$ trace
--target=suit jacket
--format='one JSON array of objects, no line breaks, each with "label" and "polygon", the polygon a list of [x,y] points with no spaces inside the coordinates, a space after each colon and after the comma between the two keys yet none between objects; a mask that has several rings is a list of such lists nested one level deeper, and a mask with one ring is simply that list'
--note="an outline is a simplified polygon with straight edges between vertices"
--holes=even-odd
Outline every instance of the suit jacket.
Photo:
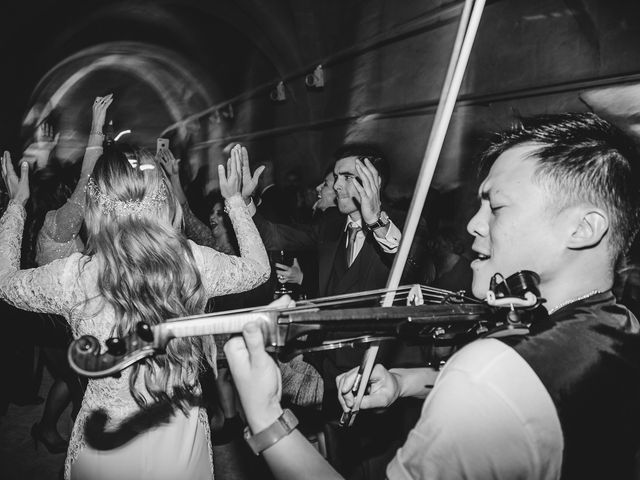
[{"label": "suit jacket", "polygon": [[[290,226],[271,223],[259,214],[254,215],[254,220],[268,250],[312,250],[318,253],[318,296],[341,294],[383,288],[386,284],[394,254],[385,253],[371,232],[367,232],[363,246],[351,266],[347,267],[346,252],[346,216],[340,213],[337,208],[330,208],[312,224]],[[406,403],[401,401],[382,415],[369,412],[362,412],[356,426],[350,429],[326,428],[328,456],[332,464],[348,479],[365,478],[375,480],[384,478],[384,467],[391,459],[409,430],[405,426],[414,424],[419,414],[419,407],[409,408]],[[335,376],[360,364],[365,350],[361,348],[345,348],[304,355],[305,361],[315,367],[321,374],[324,381],[323,404],[323,416],[327,421],[339,419],[341,410],[337,400]],[[383,342],[378,359],[388,366],[409,366],[424,365],[426,361],[420,348],[405,346],[397,342]],[[322,336],[331,339],[331,334]]]},{"label": "suit jacket", "polygon": [[346,241],[345,233],[346,215],[342,214],[335,208],[330,208],[312,224],[286,225],[269,222],[259,212],[253,217],[267,250],[316,251],[318,258],[318,296],[322,296],[354,292],[384,287],[395,254],[385,253],[373,237],[372,232],[367,232],[363,247],[351,268],[341,268],[343,260],[339,266],[343,274],[338,281],[330,284],[331,276],[339,254],[344,253]]}]

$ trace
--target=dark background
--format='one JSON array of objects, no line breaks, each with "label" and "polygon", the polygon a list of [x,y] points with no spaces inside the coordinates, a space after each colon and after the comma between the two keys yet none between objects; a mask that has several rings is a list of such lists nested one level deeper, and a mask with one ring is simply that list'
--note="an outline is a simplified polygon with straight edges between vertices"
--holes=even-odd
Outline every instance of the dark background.
[{"label": "dark background", "polygon": [[[281,182],[292,171],[308,184],[317,184],[333,150],[345,140],[373,141],[383,147],[392,161],[393,174],[387,194],[396,199],[411,197],[451,50],[462,2],[411,0],[193,0],[108,2],[57,0],[11,2],[3,2],[0,34],[1,72],[0,145],[16,154],[27,144],[38,122],[47,117],[63,135],[57,156],[72,160],[79,158],[89,125],[93,97],[111,92],[117,97],[110,111],[116,131],[132,128],[128,141],[154,147],[156,136],[169,136],[180,157],[187,158],[194,186],[204,193],[216,188],[215,165],[226,158],[222,149],[234,140],[247,144],[254,164],[272,159]],[[440,192],[454,192],[448,204],[461,229],[469,216],[474,179],[473,159],[490,132],[504,127],[517,115],[587,109],[579,95],[597,88],[636,82],[640,73],[640,8],[636,0],[499,0],[487,4],[434,184]],[[324,66],[326,86],[322,89],[307,89],[303,80],[319,63]],[[285,81],[286,101],[274,103],[268,95],[279,80]],[[53,107],[51,115],[41,114],[48,102]],[[624,121],[633,123],[633,111],[625,113]],[[167,127],[187,118],[192,119],[166,131]]]}]

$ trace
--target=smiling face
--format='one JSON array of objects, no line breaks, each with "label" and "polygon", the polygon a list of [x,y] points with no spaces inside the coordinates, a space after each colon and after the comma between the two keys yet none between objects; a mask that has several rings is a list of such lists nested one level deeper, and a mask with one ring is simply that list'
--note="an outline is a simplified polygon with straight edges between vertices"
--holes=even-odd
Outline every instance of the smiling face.
[{"label": "smiling face", "polygon": [[529,157],[536,147],[529,144],[510,148],[498,157],[479,189],[480,207],[467,226],[469,233],[474,236],[473,250],[478,258],[472,262],[473,276],[472,292],[477,298],[484,298],[490,285],[490,279],[496,272],[506,277],[520,270],[532,270],[541,276],[541,292],[545,282],[552,282],[564,262],[566,225],[562,221],[563,217],[553,207],[553,196],[534,178],[538,160]]},{"label": "smiling face", "polygon": [[353,181],[357,181],[357,175],[355,167],[357,157],[352,156],[340,159],[336,163],[334,169],[334,187],[337,197],[337,204],[341,213],[348,214],[359,212],[358,207],[354,200],[359,198],[357,191],[353,185]]},{"label": "smiling face", "polygon": [[317,203],[317,208],[324,210],[330,207],[336,206],[336,193],[334,189],[334,176],[333,172],[329,172],[325,177],[323,182],[318,185],[315,189],[317,193],[318,202]]},{"label": "smiling face", "polygon": [[224,229],[224,208],[221,202],[216,202],[213,207],[210,214],[209,219],[211,230],[214,231],[217,229]]}]

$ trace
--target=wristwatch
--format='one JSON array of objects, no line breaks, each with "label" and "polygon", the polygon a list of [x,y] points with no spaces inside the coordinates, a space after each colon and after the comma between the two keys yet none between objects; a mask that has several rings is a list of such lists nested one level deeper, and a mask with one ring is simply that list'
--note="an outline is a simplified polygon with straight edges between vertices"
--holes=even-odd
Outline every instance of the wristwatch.
[{"label": "wristwatch", "polygon": [[282,415],[268,427],[261,431],[252,435],[248,425],[244,430],[244,438],[247,443],[256,456],[265,450],[275,444],[293,431],[298,424],[298,420],[290,409],[284,409]]},{"label": "wristwatch", "polygon": [[371,231],[373,231],[380,228],[386,227],[390,224],[390,220],[388,216],[382,209],[378,215],[378,218],[376,222],[370,224],[366,224],[366,227]]}]

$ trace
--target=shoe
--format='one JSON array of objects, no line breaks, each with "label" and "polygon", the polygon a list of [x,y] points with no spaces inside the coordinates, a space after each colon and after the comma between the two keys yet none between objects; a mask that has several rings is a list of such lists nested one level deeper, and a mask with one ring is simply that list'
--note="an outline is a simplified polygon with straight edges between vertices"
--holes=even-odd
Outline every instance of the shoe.
[{"label": "shoe", "polygon": [[38,447],[38,443],[42,443],[49,453],[53,454],[57,454],[66,452],[68,447],[68,442],[58,435],[59,440],[52,441],[43,435],[41,427],[39,423],[35,423],[31,429],[31,435],[34,441],[36,451]]}]

